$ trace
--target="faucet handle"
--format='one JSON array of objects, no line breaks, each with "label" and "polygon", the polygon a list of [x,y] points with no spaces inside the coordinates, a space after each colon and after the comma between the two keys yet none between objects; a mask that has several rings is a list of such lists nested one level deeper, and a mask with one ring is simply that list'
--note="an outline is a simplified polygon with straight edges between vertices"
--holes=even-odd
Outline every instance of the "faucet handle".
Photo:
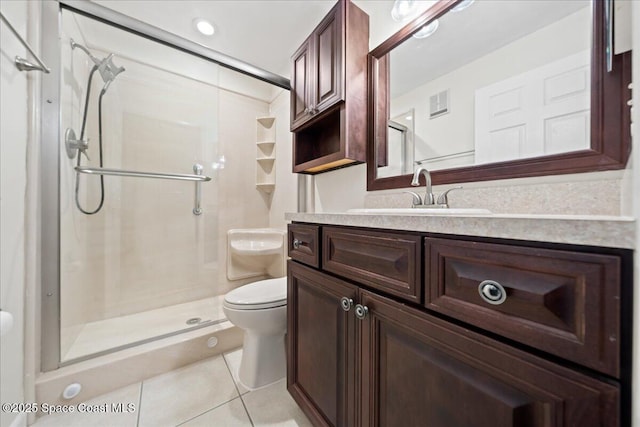
[{"label": "faucet handle", "polygon": [[402,193],[411,194],[413,198],[412,203],[412,207],[422,205],[422,200],[420,196],[416,193],[412,191],[405,191]]},{"label": "faucet handle", "polygon": [[448,207],[448,193],[454,190],[464,188],[461,186],[457,186],[449,189],[440,194],[437,199],[436,204],[441,205]]}]

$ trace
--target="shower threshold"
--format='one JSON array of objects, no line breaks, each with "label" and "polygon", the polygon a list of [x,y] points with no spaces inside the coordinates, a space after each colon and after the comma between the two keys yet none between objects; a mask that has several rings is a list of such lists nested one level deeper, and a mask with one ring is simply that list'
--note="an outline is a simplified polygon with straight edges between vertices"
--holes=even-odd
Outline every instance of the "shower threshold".
[{"label": "shower threshold", "polygon": [[[74,330],[75,338],[68,348],[61,356],[61,365],[65,365],[147,342],[226,321],[222,308],[223,296],[217,296],[185,303],[169,306],[134,314],[126,315],[88,323]],[[63,337],[71,332],[62,330]]]}]

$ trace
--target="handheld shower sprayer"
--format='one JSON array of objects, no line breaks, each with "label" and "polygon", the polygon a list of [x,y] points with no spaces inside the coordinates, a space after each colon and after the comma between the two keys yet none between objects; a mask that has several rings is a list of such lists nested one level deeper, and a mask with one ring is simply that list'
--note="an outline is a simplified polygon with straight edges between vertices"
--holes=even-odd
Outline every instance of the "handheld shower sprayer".
[{"label": "handheld shower sprayer", "polygon": [[114,53],[112,53],[101,60],[95,56],[84,46],[77,43],[71,38],[70,43],[72,49],[78,48],[85,52],[94,63],[104,82],[102,92],[106,92],[106,91],[117,75],[126,70],[124,67],[117,67],[113,62]]},{"label": "handheld shower sprayer", "polygon": [[[102,99],[110,85],[115,79],[117,75],[125,71],[125,67],[117,67],[113,62],[114,54],[110,54],[101,60],[96,57],[84,46],[77,43],[71,38],[70,43],[72,50],[78,48],[86,53],[94,64],[89,74],[87,85],[85,104],[81,130],[79,139],[76,139],[75,134],[72,129],[68,129],[65,135],[65,141],[68,155],[72,160],[78,152],[82,153],[88,158],[86,151],[88,147],[88,140],[84,141],[85,130],[93,75],[98,71],[104,81],[104,85],[99,95],[98,100],[98,158],[99,166],[103,168],[103,137],[102,114]],[[75,200],[77,208],[84,214],[91,215],[98,213],[103,206],[105,193],[104,188],[104,180],[102,174],[100,177],[100,200],[98,206],[93,210],[86,210],[81,206],[78,194],[79,194],[80,179],[78,171],[76,172],[75,189]],[[79,154],[75,166],[79,168],[81,161]]]}]

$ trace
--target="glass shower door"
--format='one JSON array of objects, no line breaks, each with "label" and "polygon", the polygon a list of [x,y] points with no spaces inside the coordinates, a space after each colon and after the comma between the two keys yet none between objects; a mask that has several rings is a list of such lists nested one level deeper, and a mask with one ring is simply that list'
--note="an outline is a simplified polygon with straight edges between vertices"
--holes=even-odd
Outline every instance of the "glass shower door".
[{"label": "glass shower door", "polygon": [[[216,278],[223,263],[218,258],[220,234],[218,228],[219,191],[214,160],[218,158],[218,65],[63,9],[62,16],[62,132],[72,129],[77,139],[88,141],[86,156],[80,153],[80,161],[68,157],[65,147],[60,147],[61,165],[60,171],[61,355],[62,364],[224,320]],[[168,179],[153,179],[144,176],[98,175],[107,170],[193,175],[197,172],[213,179],[202,182]],[[195,212],[197,191],[200,196],[201,213]],[[77,167],[94,174],[77,173]]]}]

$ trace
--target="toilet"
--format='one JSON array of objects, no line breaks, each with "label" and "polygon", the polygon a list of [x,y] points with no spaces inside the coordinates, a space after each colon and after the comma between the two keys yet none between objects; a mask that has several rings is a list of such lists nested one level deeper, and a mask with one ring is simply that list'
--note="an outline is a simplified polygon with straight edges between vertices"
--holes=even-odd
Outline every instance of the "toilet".
[{"label": "toilet", "polygon": [[244,330],[244,338],[242,358],[238,374],[240,383],[250,389],[255,389],[272,383],[284,377],[286,372],[286,365],[285,346],[287,281],[286,277],[258,281],[237,288],[224,295],[223,310],[228,320],[233,324]]}]

